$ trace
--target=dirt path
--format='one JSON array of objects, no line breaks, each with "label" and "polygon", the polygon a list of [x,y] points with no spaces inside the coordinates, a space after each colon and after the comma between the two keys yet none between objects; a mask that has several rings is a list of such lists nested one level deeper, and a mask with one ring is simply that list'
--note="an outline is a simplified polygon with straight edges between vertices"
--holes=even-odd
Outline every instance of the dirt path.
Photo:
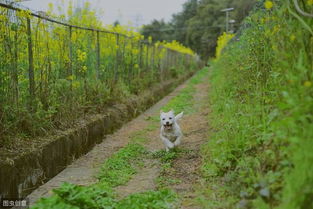
[{"label": "dirt path", "polygon": [[[94,147],[92,151],[81,157],[52,179],[40,187],[28,196],[32,205],[40,197],[51,196],[51,190],[58,187],[64,182],[68,182],[80,185],[89,185],[98,181],[96,177],[103,162],[115,152],[129,143],[131,139],[143,130],[146,130],[144,134],[149,139],[143,143],[146,148],[151,151],[156,151],[164,148],[159,138],[159,132],[158,123],[151,126],[151,119],[159,114],[159,110],[181,91],[186,86],[186,82],[151,108],[130,122],[126,124],[119,130],[113,134],[106,137],[102,143]],[[188,150],[182,157],[174,160],[172,170],[165,176],[175,179],[179,182],[169,186],[176,191],[183,197],[181,203],[181,208],[197,208],[191,200],[194,198],[193,186],[197,181],[199,172],[198,169],[201,162],[199,153],[200,145],[207,140],[207,84],[197,84],[197,92],[193,97],[195,112],[185,116],[181,123],[181,126],[185,136],[182,144],[182,148]],[[125,185],[115,188],[121,199],[130,194],[158,188],[157,179],[160,177],[161,167],[159,160],[155,159],[147,159],[136,175]]]},{"label": "dirt path", "polygon": [[106,137],[103,142],[97,145],[88,153],[75,161],[65,169],[56,176],[40,187],[32,192],[28,197],[30,201],[31,205],[37,200],[42,197],[46,197],[52,195],[51,190],[60,186],[64,182],[69,182],[74,184],[83,185],[89,185],[93,183],[98,182],[96,176],[102,163],[115,152],[126,145],[130,140],[130,136],[137,132],[146,127],[147,123],[146,118],[153,116],[163,106],[172,98],[178,94],[186,85],[186,83],[184,83],[167,96],[160,101],[145,112],[125,125],[119,130],[113,134]]},{"label": "dirt path", "polygon": [[182,144],[182,148],[188,151],[176,158],[173,163],[173,171],[169,174],[173,179],[178,179],[180,183],[172,185],[171,188],[178,192],[182,197],[180,208],[191,209],[200,208],[194,200],[196,198],[196,194],[195,187],[198,183],[200,171],[201,161],[200,151],[201,145],[207,142],[208,138],[208,90],[208,86],[207,82],[205,82],[196,86],[197,90],[197,93],[194,97],[194,106],[195,112],[192,114],[184,118],[181,125],[185,133],[184,141]]},{"label": "dirt path", "polygon": [[[200,84],[196,85],[196,93],[193,98],[193,104],[194,113],[184,116],[180,124],[184,134],[184,138],[180,149],[184,151],[179,157],[173,160],[171,168],[164,171],[161,167],[161,163],[153,159],[147,159],[144,168],[138,171],[138,174],[131,179],[128,183],[129,184],[118,187],[117,191],[121,198],[125,197],[133,193],[141,192],[158,188],[158,177],[162,177],[166,179],[167,186],[177,192],[181,198],[178,208],[194,209],[199,207],[194,200],[196,194],[194,187],[197,185],[199,177],[199,168],[201,163],[200,150],[201,145],[207,141],[208,137],[208,95],[207,91],[208,87],[207,81]],[[149,151],[156,151],[164,148],[159,138],[159,129],[158,128],[145,132],[145,134],[149,140],[143,144]],[[152,112],[154,115],[160,112]]]}]

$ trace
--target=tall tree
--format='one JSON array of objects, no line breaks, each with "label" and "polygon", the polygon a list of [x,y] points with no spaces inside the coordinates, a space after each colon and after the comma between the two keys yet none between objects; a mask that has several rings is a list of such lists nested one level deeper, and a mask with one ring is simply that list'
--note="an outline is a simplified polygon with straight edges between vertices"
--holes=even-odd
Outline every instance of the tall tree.
[{"label": "tall tree", "polygon": [[153,20],[149,25],[145,25],[142,30],[141,32],[145,37],[149,37],[151,36],[154,41],[161,41],[166,40],[168,41],[173,40],[175,39],[172,32],[172,27],[170,23],[165,23],[165,21],[163,20],[157,21],[159,20]]},{"label": "tall tree", "polygon": [[156,24],[161,22],[156,20],[155,20],[150,24],[144,26],[142,30],[142,35],[156,37],[155,41],[161,39],[169,41],[174,39],[193,49],[195,51],[202,56],[203,60],[214,55],[217,37],[225,30],[225,13],[221,12],[223,8],[232,7],[236,10],[230,13],[230,17],[236,20],[235,30],[236,29],[252,8],[256,1],[257,0],[188,0],[183,6],[183,11],[173,15],[172,20],[168,23],[162,22],[162,24]]}]

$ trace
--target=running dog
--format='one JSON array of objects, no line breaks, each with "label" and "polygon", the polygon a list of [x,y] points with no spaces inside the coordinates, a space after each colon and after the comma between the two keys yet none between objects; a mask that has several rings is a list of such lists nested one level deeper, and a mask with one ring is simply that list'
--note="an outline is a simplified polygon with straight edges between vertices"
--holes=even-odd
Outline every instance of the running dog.
[{"label": "running dog", "polygon": [[161,110],[160,114],[161,126],[160,137],[163,142],[165,146],[166,151],[168,151],[173,148],[177,146],[181,143],[181,139],[183,135],[181,131],[180,127],[177,122],[183,116],[183,112],[175,116],[174,111],[172,110],[166,113],[165,113]]}]

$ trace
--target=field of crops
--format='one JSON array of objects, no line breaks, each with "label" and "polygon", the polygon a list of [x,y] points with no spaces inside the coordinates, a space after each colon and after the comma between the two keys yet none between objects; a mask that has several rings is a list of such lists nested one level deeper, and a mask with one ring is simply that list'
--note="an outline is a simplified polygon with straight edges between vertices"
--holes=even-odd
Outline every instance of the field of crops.
[{"label": "field of crops", "polygon": [[193,51],[174,41],[170,43],[152,42],[151,38],[145,40],[143,36],[131,28],[118,25],[114,26],[103,26],[87,2],[82,9],[74,9],[70,3],[66,14],[61,14],[51,4],[48,12],[35,13],[12,4],[7,5],[5,1],[1,1],[0,14],[0,44],[0,132],[1,144],[10,143],[10,138],[19,137],[30,137],[44,134],[50,129],[67,127],[83,114],[87,112],[95,112],[109,104],[138,93],[157,82],[161,82],[188,73],[197,63],[197,57]]}]

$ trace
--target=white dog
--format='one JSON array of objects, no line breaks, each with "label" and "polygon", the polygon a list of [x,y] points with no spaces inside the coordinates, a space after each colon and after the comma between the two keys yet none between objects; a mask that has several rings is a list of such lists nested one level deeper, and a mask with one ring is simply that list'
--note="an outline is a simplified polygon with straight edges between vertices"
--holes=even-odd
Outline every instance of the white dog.
[{"label": "white dog", "polygon": [[180,127],[177,122],[183,115],[183,112],[175,116],[174,111],[172,110],[166,113],[165,114],[162,110],[160,113],[161,125],[161,129],[160,136],[165,146],[167,152],[168,150],[177,146],[181,143],[181,139],[183,135],[181,131]]}]

